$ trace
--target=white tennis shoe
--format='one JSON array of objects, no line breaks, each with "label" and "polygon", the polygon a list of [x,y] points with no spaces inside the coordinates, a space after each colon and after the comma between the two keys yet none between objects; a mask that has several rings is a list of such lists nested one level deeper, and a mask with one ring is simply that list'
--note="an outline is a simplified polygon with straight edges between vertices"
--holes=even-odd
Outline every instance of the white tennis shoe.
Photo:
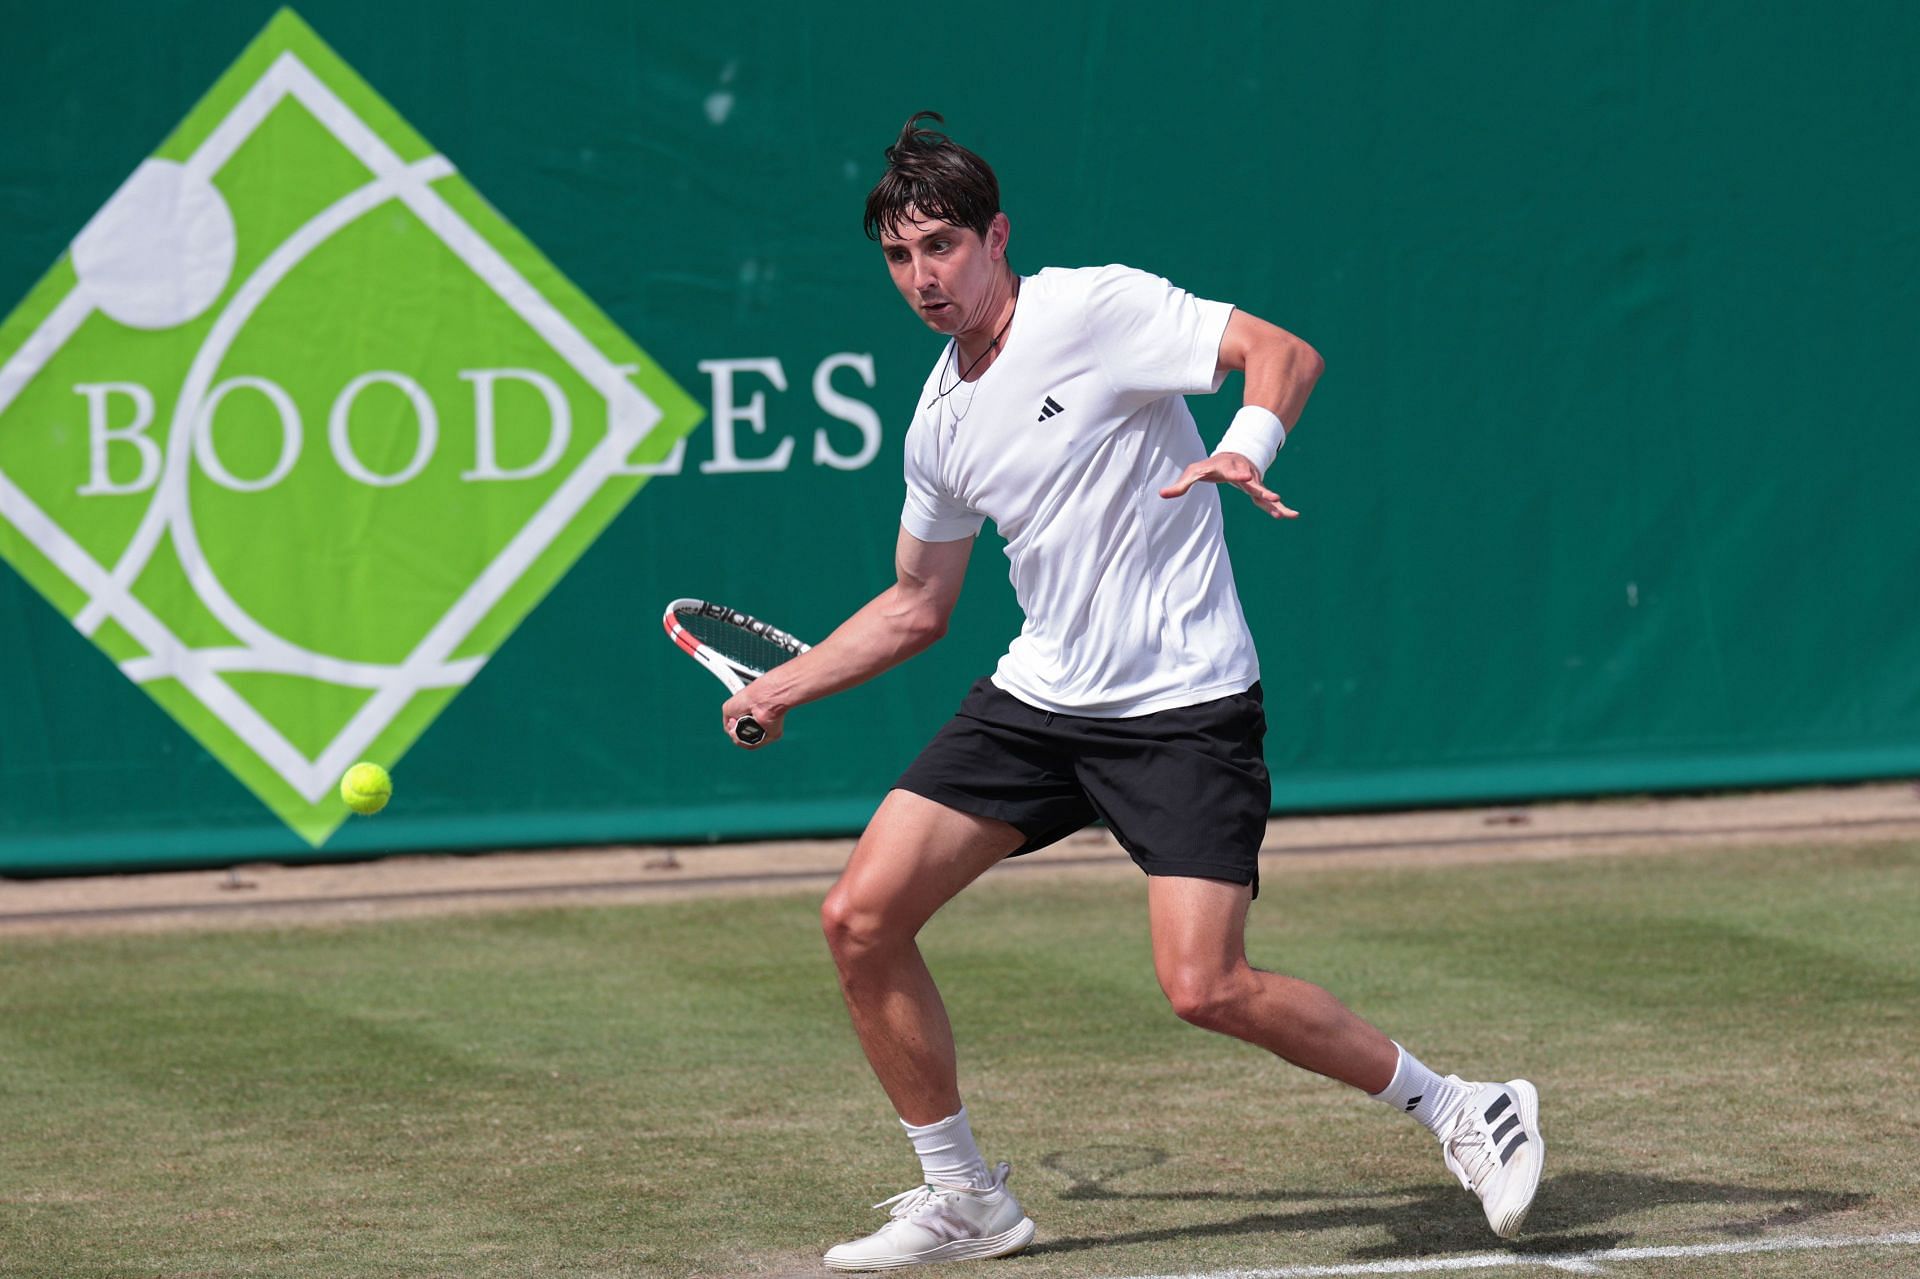
[{"label": "white tennis shoe", "polygon": [[1006,1187],[1011,1165],[999,1163],[990,1189],[924,1184],[873,1206],[890,1210],[891,1221],[873,1235],[834,1247],[824,1255],[825,1266],[840,1271],[878,1271],[929,1263],[1010,1255],[1028,1246],[1036,1228]]},{"label": "white tennis shoe", "polygon": [[1473,1090],[1445,1128],[1442,1139],[1445,1163],[1465,1187],[1480,1197],[1489,1226],[1504,1239],[1517,1236],[1533,1201],[1544,1162],[1544,1143],[1539,1127],[1537,1088],[1525,1079],[1505,1083],[1466,1083],[1450,1076],[1451,1081]]}]

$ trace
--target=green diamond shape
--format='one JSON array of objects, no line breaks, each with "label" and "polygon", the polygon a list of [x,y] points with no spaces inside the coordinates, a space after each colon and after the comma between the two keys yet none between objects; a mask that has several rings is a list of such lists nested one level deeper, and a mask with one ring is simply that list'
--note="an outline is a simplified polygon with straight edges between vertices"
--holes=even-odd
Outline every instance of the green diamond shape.
[{"label": "green diamond shape", "polygon": [[700,407],[498,214],[290,10],[281,11],[0,327],[0,553],[298,834],[318,847],[347,816],[333,784],[356,759],[395,763],[703,416]]}]

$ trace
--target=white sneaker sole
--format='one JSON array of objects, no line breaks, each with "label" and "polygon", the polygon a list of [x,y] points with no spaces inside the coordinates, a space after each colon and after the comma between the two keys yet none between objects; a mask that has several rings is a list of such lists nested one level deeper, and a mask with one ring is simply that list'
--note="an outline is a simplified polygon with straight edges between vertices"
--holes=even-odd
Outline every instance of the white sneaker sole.
[{"label": "white sneaker sole", "polygon": [[1511,1239],[1519,1234],[1532,1204],[1544,1165],[1545,1143],[1539,1131],[1539,1102],[1537,1090],[1528,1080],[1513,1080],[1506,1085],[1517,1098],[1523,1130],[1529,1141],[1515,1157],[1525,1159],[1529,1172],[1524,1181],[1513,1181],[1504,1197],[1509,1203],[1496,1214],[1494,1205],[1485,1205],[1489,1224],[1498,1237]]},{"label": "white sneaker sole", "polygon": [[916,1265],[971,1259],[997,1258],[1014,1254],[1028,1246],[1037,1230],[1030,1218],[1023,1217],[1012,1229],[995,1236],[953,1241],[919,1253],[893,1255],[859,1260],[837,1259],[829,1253],[823,1260],[828,1269],[846,1272],[865,1272],[898,1269]]}]

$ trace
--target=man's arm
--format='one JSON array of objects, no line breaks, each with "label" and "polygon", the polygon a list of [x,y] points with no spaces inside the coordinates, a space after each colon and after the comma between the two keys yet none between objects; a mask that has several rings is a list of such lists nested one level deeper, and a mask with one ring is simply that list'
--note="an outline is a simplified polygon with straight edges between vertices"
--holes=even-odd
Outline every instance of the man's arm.
[{"label": "man's arm", "polygon": [[723,728],[731,738],[735,720],[751,714],[767,734],[752,750],[780,738],[785,714],[791,709],[861,683],[924,650],[945,634],[961,589],[974,538],[945,542],[923,542],[902,529],[896,547],[896,583],[864,606],[821,643],[750,684],[723,704]]},{"label": "man's arm", "polygon": [[[1273,415],[1284,430],[1291,430],[1299,419],[1325,363],[1310,345],[1279,327],[1238,309],[1230,317],[1220,345],[1217,368],[1221,371],[1245,371],[1244,405]],[[1248,493],[1258,507],[1274,517],[1295,518],[1298,514],[1261,483],[1263,468],[1283,436],[1276,430],[1267,441],[1246,446],[1261,457],[1253,458],[1232,450],[1230,438],[1222,441],[1222,451],[1188,467],[1174,484],[1160,491],[1162,497],[1181,497],[1197,482],[1228,483]],[[1257,415],[1250,415],[1253,435],[1263,435]]]}]

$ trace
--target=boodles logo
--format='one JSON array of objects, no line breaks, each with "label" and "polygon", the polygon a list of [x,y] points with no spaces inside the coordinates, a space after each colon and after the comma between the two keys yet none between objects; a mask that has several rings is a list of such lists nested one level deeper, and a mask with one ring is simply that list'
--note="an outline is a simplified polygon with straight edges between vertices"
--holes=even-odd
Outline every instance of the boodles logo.
[{"label": "boodles logo", "polygon": [[60,261],[0,327],[0,554],[296,832],[317,847],[347,815],[333,785],[357,758],[395,763],[697,423],[702,410],[495,211],[291,11],[281,11],[160,148],[85,226]]}]

